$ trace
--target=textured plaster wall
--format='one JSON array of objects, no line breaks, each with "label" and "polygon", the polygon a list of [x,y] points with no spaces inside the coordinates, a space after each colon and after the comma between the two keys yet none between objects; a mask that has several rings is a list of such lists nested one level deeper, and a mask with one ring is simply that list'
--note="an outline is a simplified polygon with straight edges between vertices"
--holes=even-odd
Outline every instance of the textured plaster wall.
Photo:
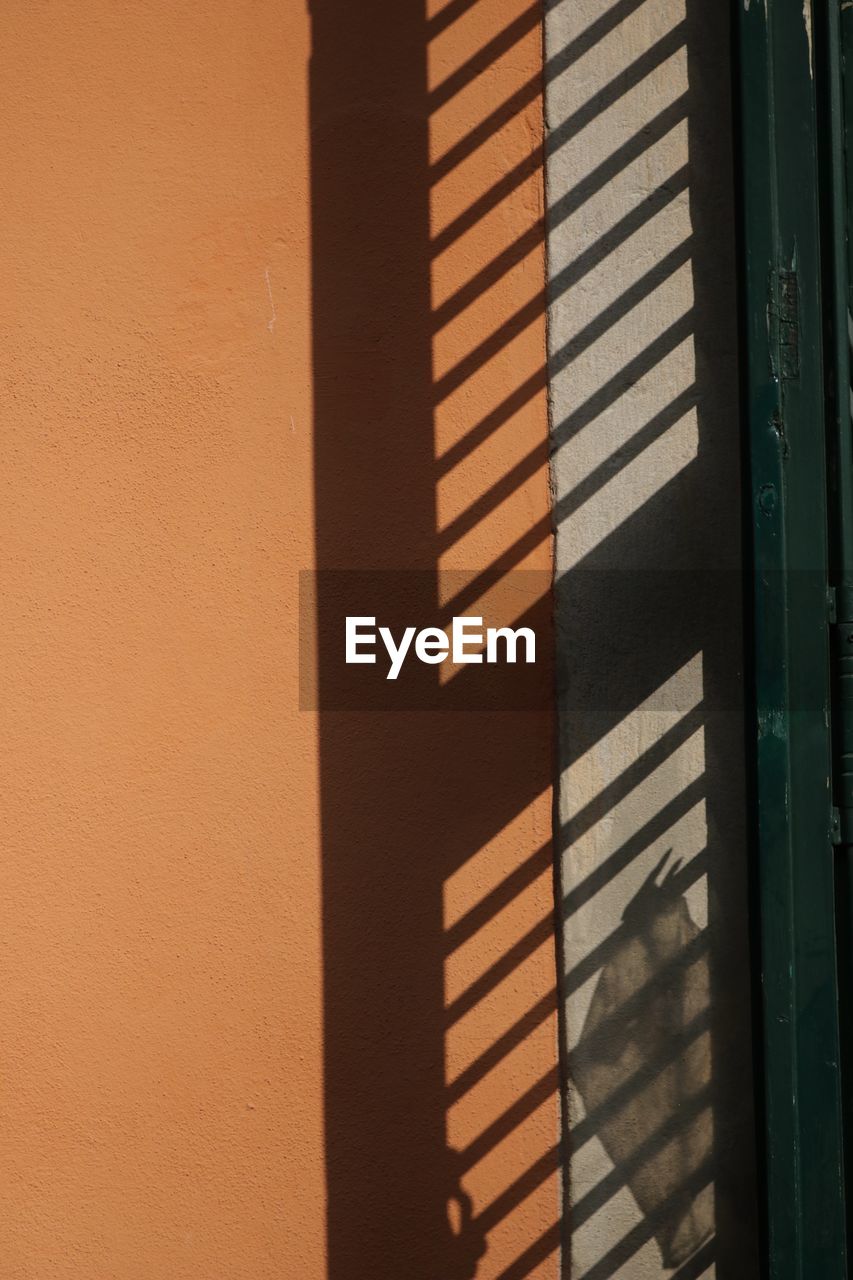
[{"label": "textured plaster wall", "polygon": [[556,0],[546,16],[546,89],[552,435],[557,552],[560,870],[564,920],[562,994],[567,1071],[567,1273],[578,1277],[757,1276],[747,928],[739,525],[740,515],[728,14],[692,0],[623,0],[607,8],[592,0]]},{"label": "textured plaster wall", "polygon": [[543,316],[541,29],[522,4],[318,3],[309,12],[289,0],[6,1],[0,14],[4,180],[0,198],[3,496],[0,514],[4,772],[0,874],[0,1260],[9,1280],[363,1280],[555,1276],[559,1236],[555,984],[552,919],[550,711],[371,718],[298,712],[298,569],[330,565],[550,571]]},{"label": "textured plaster wall", "polygon": [[236,4],[11,2],[0,13],[0,55],[6,98],[0,133],[6,175],[0,200],[3,360],[2,642],[3,852],[0,876],[2,1190],[0,1194],[0,1271],[17,1280],[305,1277],[323,1275],[323,1177],[316,723],[298,715],[294,568],[312,554],[308,221],[307,17],[298,5]]}]

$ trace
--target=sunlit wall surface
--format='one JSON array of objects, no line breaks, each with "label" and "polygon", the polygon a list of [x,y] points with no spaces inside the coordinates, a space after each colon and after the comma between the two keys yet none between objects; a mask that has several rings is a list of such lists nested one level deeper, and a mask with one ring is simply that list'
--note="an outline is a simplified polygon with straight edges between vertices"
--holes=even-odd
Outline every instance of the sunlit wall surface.
[{"label": "sunlit wall surface", "polygon": [[420,571],[416,624],[457,606],[438,573],[453,570],[474,613],[488,575],[534,570],[548,618],[551,559],[545,372],[540,11],[505,1],[302,0],[7,0],[0,13],[4,179],[0,200],[3,480],[3,854],[0,871],[0,1133],[0,1273],[23,1280],[451,1280],[557,1276],[559,1239],[557,1047],[551,834],[552,706],[513,712],[444,711],[414,714],[299,710],[298,655],[302,622],[316,634],[323,681],[326,597],[308,620],[299,618],[298,574],[313,568]]}]

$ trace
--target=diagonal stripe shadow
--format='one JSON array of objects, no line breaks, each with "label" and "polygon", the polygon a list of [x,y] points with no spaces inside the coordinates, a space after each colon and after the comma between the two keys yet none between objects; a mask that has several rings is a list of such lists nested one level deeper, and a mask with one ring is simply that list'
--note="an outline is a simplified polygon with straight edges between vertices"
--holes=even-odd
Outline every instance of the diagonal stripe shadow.
[{"label": "diagonal stripe shadow", "polygon": [[[546,134],[545,155],[551,157],[589,124],[639,84],[684,46],[686,23],[678,24],[647,49],[559,125]],[[435,186],[486,143],[515,116],[539,99],[542,91],[542,79],[537,76],[528,81],[433,163],[430,167],[431,182]]]}]

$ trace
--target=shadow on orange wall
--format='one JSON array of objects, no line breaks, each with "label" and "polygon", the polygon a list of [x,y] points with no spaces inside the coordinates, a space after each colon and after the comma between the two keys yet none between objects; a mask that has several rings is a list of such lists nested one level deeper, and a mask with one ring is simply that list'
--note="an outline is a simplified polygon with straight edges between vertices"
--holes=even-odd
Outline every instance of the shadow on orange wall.
[{"label": "shadow on orange wall", "polygon": [[[320,719],[328,1248],[330,1280],[466,1280],[473,1276],[555,1276],[558,1208],[554,929],[550,844],[552,747],[551,696],[518,711],[451,708],[434,666],[406,674],[419,710],[324,708]],[[456,3],[430,19],[417,0],[371,0],[355,6],[315,0],[311,73],[316,545],[319,570],[410,571],[406,621],[423,627],[452,610],[443,590],[444,570],[490,571],[499,578],[507,567],[538,570],[541,588],[532,614],[540,641],[539,669],[550,695],[550,530],[544,378],[542,203],[537,165],[495,217],[456,239],[448,257],[436,240],[494,171],[541,145],[539,19],[519,9],[524,45],[489,87],[477,75],[496,60],[483,46],[483,32],[503,25],[506,7],[475,16]],[[470,138],[464,113],[486,111],[520,70],[536,86],[520,125],[460,173],[461,187],[442,182],[441,155]],[[477,464],[442,487],[442,457],[514,393],[529,372],[540,391],[503,415],[511,429]],[[339,668],[343,642],[336,579],[320,574],[316,602],[320,699]],[[489,530],[490,490],[532,450],[519,502],[510,501]],[[491,299],[482,280],[463,294],[479,271],[525,234],[529,239],[521,273],[496,272]],[[514,349],[498,322],[521,303],[532,308]],[[447,65],[461,94],[445,93]],[[463,22],[442,41],[456,9]],[[463,114],[440,113],[451,96]]]},{"label": "shadow on orange wall", "polygon": [[[689,3],[686,16],[552,131],[542,147],[541,5],[454,0],[426,12],[410,0],[374,0],[352,7],[314,0],[311,80],[316,579],[323,859],[324,1077],[330,1280],[539,1280],[559,1274],[561,1238],[631,1188],[642,1220],[602,1254],[588,1276],[609,1280],[655,1237],[682,1280],[741,1265],[753,1215],[749,1099],[730,1105],[750,1067],[748,1017],[714,1001],[738,982],[732,957],[744,957],[740,686],[741,627],[738,574],[724,574],[724,609],[712,585],[719,536],[737,563],[736,444],[709,439],[727,419],[735,376],[733,346],[720,338],[733,311],[730,246],[719,229],[729,189],[718,181],[727,143],[712,126],[725,115],[724,86],[708,80],[706,45],[722,65],[726,26]],[[702,792],[707,801],[709,852],[670,886],[676,896],[699,875],[708,875],[709,928],[694,946],[690,924],[671,964],[688,966],[708,940],[708,999],[683,1034],[632,1057],[613,1088],[600,1086],[594,1027],[570,1068],[585,1087],[588,1108],[567,1139],[573,1150],[596,1136],[615,1167],[566,1214],[561,1203],[552,827],[551,592],[544,584],[528,615],[549,654],[539,670],[550,695],[512,712],[465,701],[477,674],[442,685],[433,667],[409,673],[409,708],[344,710],[323,697],[341,675],[341,579],[322,570],[408,574],[404,605],[389,598],[388,611],[419,627],[474,608],[490,584],[526,570],[550,579],[552,519],[566,520],[681,417],[697,409],[700,458],[638,510],[561,580],[562,619],[560,696],[576,719],[562,764],[575,762],[699,651],[704,654],[704,704],[607,785],[560,834],[561,853],[584,825],[604,820],[690,732],[703,729],[706,775],[630,834],[615,856],[559,905],[560,924],[650,849]],[[574,215],[664,136],[687,121],[690,160],[551,279],[552,297],[575,286],[685,191],[695,233],[620,294],[550,362],[551,374],[562,371],[689,262],[696,303],[554,429],[553,448],[588,428],[681,342],[697,342],[696,381],[551,511],[547,478],[543,160],[685,48],[690,88],[551,204],[550,226]],[[603,1001],[624,942],[685,905],[648,892],[624,925],[562,979],[563,995],[596,978],[608,1023],[669,1018],[666,970],[636,974],[627,1000]],[[680,1069],[708,1028],[692,1111],[668,1097],[660,1115],[645,1115],[639,1147],[630,1117],[671,1057]],[[545,65],[545,79],[564,74],[650,0],[618,0]],[[717,1213],[682,1250],[668,1247],[697,1193],[712,1183]],[[692,1148],[662,1192],[647,1193],[671,1143]],[[684,572],[704,571],[704,595],[684,605]],[[699,1101],[714,1113],[714,1146],[694,1117]],[[659,570],[661,557],[680,572],[619,574],[622,565]],[[447,583],[460,570],[472,581],[453,595]],[[714,523],[699,514],[728,492]]]}]

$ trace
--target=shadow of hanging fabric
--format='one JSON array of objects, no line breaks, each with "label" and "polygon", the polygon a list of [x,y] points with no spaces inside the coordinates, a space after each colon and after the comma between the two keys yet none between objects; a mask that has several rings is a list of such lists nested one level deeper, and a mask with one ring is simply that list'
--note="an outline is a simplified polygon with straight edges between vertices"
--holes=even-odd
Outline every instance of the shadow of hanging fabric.
[{"label": "shadow of hanging fabric", "polygon": [[[674,1060],[666,1061],[668,1047],[682,1042],[688,1028],[707,1013],[710,1001],[707,944],[691,917],[686,900],[677,890],[677,864],[668,869],[659,865],[625,909],[620,939],[601,974],[578,1042],[572,1054],[572,1070],[588,1114],[598,1115],[597,1133],[615,1169],[606,1192],[627,1184],[645,1218],[655,1221],[654,1233],[665,1270],[683,1265],[714,1233],[713,1194],[708,1184],[693,1194],[697,1175],[709,1169],[713,1148],[710,1100],[711,1063],[704,1038],[692,1039]],[[650,1060],[663,1064],[640,1088],[636,1080]],[[587,1218],[589,1210],[582,1202],[575,1206],[574,1227]]]}]

